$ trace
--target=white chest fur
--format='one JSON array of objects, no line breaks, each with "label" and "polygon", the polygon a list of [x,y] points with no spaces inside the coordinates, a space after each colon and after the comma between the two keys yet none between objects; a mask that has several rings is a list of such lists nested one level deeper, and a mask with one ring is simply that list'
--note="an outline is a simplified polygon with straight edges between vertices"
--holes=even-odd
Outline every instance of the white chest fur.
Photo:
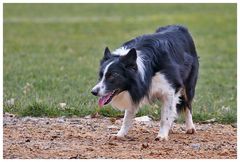
[{"label": "white chest fur", "polygon": [[114,108],[116,108],[120,110],[131,109],[133,108],[133,103],[130,95],[128,91],[123,91],[112,99],[111,104]]},{"label": "white chest fur", "polygon": [[[160,73],[156,73],[156,75],[152,78],[152,82],[149,93],[150,99],[150,100],[155,99],[161,99],[163,102],[167,97],[171,96],[175,98],[175,103],[178,103],[179,95],[178,93],[175,97],[174,92],[174,90],[169,82],[166,80],[164,75]],[[133,104],[130,94],[128,93],[130,92],[125,91],[114,97],[111,103],[111,105],[115,108],[122,110],[135,108],[137,106]],[[140,103],[141,104],[137,107],[140,107],[149,103],[150,102],[147,97],[144,97]]]}]

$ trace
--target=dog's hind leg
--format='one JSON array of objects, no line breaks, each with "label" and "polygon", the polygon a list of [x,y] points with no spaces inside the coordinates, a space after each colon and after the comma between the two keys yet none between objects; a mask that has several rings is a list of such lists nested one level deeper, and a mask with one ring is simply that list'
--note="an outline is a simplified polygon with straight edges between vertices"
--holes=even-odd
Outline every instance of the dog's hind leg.
[{"label": "dog's hind leg", "polygon": [[192,134],[196,132],[195,127],[193,123],[192,117],[192,113],[191,109],[192,111],[191,101],[189,101],[189,98],[187,94],[185,89],[182,89],[182,94],[180,98],[180,101],[177,105],[177,110],[180,115],[181,112],[184,113],[186,129],[186,133],[188,134]]},{"label": "dog's hind leg", "polygon": [[186,131],[187,134],[192,134],[196,132],[195,127],[193,123],[192,116],[192,114],[189,108],[186,108],[185,113],[185,117]]},{"label": "dog's hind leg", "polygon": [[186,129],[186,133],[188,134],[192,134],[196,132],[196,130],[193,123],[192,118],[192,103],[195,92],[196,82],[197,84],[198,72],[198,61],[196,57],[194,64],[192,66],[191,72],[190,74],[187,83],[189,83],[185,85],[186,89],[186,97],[187,107],[185,109],[185,115]]},{"label": "dog's hind leg", "polygon": [[133,117],[134,118],[137,111],[136,109],[126,109],[125,112],[124,119],[123,117],[123,122],[121,128],[117,134],[117,137],[123,137],[127,134],[129,130],[132,125],[133,121]]}]

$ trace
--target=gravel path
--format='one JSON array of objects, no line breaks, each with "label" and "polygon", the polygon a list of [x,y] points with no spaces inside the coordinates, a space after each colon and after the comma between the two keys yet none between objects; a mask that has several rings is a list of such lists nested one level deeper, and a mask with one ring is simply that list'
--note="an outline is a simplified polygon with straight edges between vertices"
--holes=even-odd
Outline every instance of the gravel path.
[{"label": "gravel path", "polygon": [[156,141],[154,140],[158,132],[159,126],[159,122],[154,121],[146,122],[139,122],[135,121],[132,129],[126,138],[119,140],[111,140],[108,138],[119,130],[122,120],[110,118],[92,118],[88,117],[82,118],[38,118],[28,117],[20,118],[5,112],[3,120],[3,157],[6,159],[13,159],[18,158],[22,159],[43,158],[68,158],[72,159],[77,158],[136,158],[155,158],[159,159],[164,158],[230,158],[237,159],[237,129],[230,125],[212,124],[196,124],[197,133],[192,135],[185,134],[184,125],[178,124],[174,124],[173,131],[170,135],[168,141]]}]

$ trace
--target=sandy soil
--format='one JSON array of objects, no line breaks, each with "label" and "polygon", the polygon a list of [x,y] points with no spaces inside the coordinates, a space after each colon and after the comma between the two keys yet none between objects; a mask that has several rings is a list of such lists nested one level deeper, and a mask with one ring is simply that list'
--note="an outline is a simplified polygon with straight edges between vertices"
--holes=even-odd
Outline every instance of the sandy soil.
[{"label": "sandy soil", "polygon": [[212,124],[196,124],[197,134],[185,134],[184,125],[178,124],[174,124],[173,131],[170,135],[168,141],[155,141],[159,127],[159,122],[154,121],[148,122],[139,122],[135,121],[132,129],[126,138],[119,140],[113,140],[108,138],[119,130],[122,120],[118,119],[100,117],[96,118],[84,117],[86,118],[35,118],[29,117],[21,118],[5,113],[3,120],[3,157],[6,159],[13,159],[18,158],[22,159],[37,158],[68,158],[72,159],[79,158],[138,158],[158,158],[156,159],[166,158],[237,158],[237,129],[230,125]]}]

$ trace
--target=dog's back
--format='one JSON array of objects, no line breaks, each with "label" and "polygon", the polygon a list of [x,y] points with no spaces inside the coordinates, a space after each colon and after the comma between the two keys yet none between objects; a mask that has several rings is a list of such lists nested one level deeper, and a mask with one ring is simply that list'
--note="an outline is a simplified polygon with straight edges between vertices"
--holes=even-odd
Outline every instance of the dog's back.
[{"label": "dog's back", "polygon": [[179,25],[168,25],[170,26],[161,27],[156,30],[156,33],[144,35],[137,37],[136,38],[124,43],[125,44],[121,45],[128,49],[135,48],[138,50],[143,51],[150,48],[153,50],[159,50],[157,51],[153,51],[156,53],[161,54],[160,55],[165,53],[166,52],[171,53],[171,55],[176,54],[171,58],[173,59],[180,63],[184,62],[184,53],[186,53],[193,56],[193,57],[197,57],[197,53],[196,52],[194,43],[192,38],[187,28],[184,27]]},{"label": "dog's back", "polygon": [[[145,60],[145,66],[151,66],[154,71],[151,72],[153,76],[156,72],[161,71],[166,72],[165,76],[169,77],[169,80],[175,81],[173,85],[181,87],[183,86],[185,87],[183,96],[181,96],[181,101],[178,105],[178,111],[181,111],[186,108],[192,109],[191,104],[193,98],[195,93],[195,89],[196,83],[198,76],[198,70],[199,66],[197,53],[195,47],[192,37],[187,28],[179,25],[171,25],[158,28],[155,33],[140,36],[125,43],[122,46],[129,49],[134,48],[139,51],[144,55],[140,56]],[[173,70],[180,69],[179,76],[175,76],[177,72],[170,70],[165,70],[170,66]]]}]

